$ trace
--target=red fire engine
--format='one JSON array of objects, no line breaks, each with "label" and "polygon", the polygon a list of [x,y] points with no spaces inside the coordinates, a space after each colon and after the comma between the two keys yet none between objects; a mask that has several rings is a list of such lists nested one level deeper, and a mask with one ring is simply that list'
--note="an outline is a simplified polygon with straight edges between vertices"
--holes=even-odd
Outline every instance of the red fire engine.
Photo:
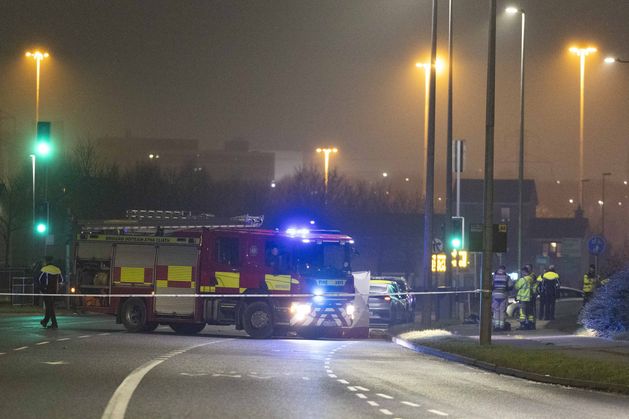
[{"label": "red fire engine", "polygon": [[162,235],[150,235],[126,231],[96,232],[85,231],[79,234],[75,249],[75,289],[80,296],[74,297],[75,304],[88,311],[112,314],[131,332],[153,331],[160,324],[169,325],[176,333],[193,334],[200,332],[207,325],[234,325],[254,338],[266,338],[294,331],[305,337],[319,337],[329,333],[336,334],[352,324],[354,313],[353,299],[354,285],[350,262],[353,240],[349,236],[333,231],[319,231],[304,229],[290,229],[283,231],[236,227],[205,227],[170,231]]}]

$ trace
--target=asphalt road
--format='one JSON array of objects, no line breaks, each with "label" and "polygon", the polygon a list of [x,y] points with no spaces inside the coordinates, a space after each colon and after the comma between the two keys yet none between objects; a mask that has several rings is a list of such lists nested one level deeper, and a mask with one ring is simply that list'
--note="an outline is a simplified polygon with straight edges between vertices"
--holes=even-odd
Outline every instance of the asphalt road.
[{"label": "asphalt road", "polygon": [[206,418],[210,417],[233,418],[253,417],[258,418],[420,417],[503,418],[552,417],[556,418],[629,417],[629,397],[535,383],[497,375],[422,355],[381,340],[326,340],[312,341],[296,339],[252,340],[229,328],[208,327],[198,336],[177,336],[165,326],[150,334],[128,334],[108,316],[66,316],[59,319],[60,330],[42,329],[37,322],[41,317],[6,315],[0,317],[0,416],[8,418]]}]

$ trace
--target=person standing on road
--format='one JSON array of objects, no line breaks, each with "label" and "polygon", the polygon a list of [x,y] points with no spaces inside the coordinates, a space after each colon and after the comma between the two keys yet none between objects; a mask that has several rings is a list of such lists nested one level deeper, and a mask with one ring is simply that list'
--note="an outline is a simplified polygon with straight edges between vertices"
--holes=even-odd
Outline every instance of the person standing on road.
[{"label": "person standing on road", "polygon": [[539,284],[540,306],[538,319],[543,320],[554,320],[555,310],[555,302],[558,297],[559,299],[559,289],[560,287],[559,276],[556,272],[554,265],[550,265],[544,274],[540,278]]},{"label": "person standing on road", "polygon": [[529,270],[526,266],[522,268],[520,277],[516,282],[514,286],[517,293],[516,298],[520,304],[519,314],[520,322],[520,326],[517,330],[530,330],[535,329],[535,315],[532,297],[534,286],[532,277]]},{"label": "person standing on road", "polygon": [[544,304],[543,300],[543,296],[539,292],[539,287],[541,279],[541,275],[539,276],[535,273],[531,264],[527,264],[523,267],[527,268],[532,281],[531,302],[531,309],[534,315],[537,311],[537,301],[539,300],[540,304],[540,308]]},{"label": "person standing on road", "polygon": [[51,321],[51,329],[57,329],[58,327],[55,311],[55,298],[54,294],[58,293],[60,284],[63,283],[63,277],[59,268],[52,263],[52,257],[48,256],[46,258],[46,264],[41,268],[40,275],[38,280],[40,292],[45,294],[43,298],[45,307],[45,317],[39,322],[45,329],[49,320]]},{"label": "person standing on road", "polygon": [[505,314],[508,296],[508,291],[511,289],[510,284],[510,279],[506,271],[505,266],[500,266],[494,274],[493,276],[492,295],[493,327],[495,331],[502,331],[507,330],[505,320]]},{"label": "person standing on road", "polygon": [[585,304],[590,300],[593,295],[597,285],[598,279],[596,274],[596,270],[595,265],[591,264],[588,271],[584,276],[583,283],[584,303]]}]

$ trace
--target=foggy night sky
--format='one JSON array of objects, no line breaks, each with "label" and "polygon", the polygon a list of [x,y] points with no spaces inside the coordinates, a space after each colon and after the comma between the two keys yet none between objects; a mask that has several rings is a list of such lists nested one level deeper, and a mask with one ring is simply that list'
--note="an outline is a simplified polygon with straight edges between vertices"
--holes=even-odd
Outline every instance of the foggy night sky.
[{"label": "foggy night sky", "polygon": [[[241,137],[249,140],[253,149],[309,151],[320,145],[336,144],[342,152],[333,160],[343,171],[375,176],[383,170],[418,175],[423,138],[424,75],[414,62],[428,60],[430,43],[431,0],[144,1],[1,1],[0,13],[0,110],[16,116],[19,131],[27,132],[34,117],[35,64],[22,54],[40,44],[53,56],[42,64],[41,120],[64,121],[67,139],[123,135],[129,129],[136,137],[199,138],[206,148],[220,148],[225,140]],[[516,5],[527,10],[526,142],[527,178],[575,180],[578,172],[578,58],[567,51],[571,45],[595,45],[599,50],[586,63],[586,177],[600,177],[601,172],[610,170],[618,181],[627,175],[627,133],[629,129],[629,65],[602,63],[608,54],[629,58],[629,1],[619,0],[498,1],[496,129],[496,177],[516,177],[518,148],[520,17],[504,14],[506,5]],[[466,177],[481,177],[484,151],[488,0],[455,0],[454,137],[468,139]],[[447,80],[445,73],[438,77],[437,179],[443,178]],[[439,3],[439,56],[447,58],[447,0]]]}]

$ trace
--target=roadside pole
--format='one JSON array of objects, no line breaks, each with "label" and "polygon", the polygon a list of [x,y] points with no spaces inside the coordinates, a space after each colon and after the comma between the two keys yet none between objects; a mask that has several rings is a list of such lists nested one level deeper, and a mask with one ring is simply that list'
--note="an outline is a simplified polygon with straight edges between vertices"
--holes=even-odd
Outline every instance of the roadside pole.
[{"label": "roadside pole", "polygon": [[[433,229],[434,197],[434,168],[435,146],[435,120],[436,88],[436,59],[437,37],[437,10],[438,0],[433,0],[432,5],[431,59],[430,64],[428,139],[427,145],[425,202],[424,217],[423,254],[423,266],[425,291],[432,292],[432,251]],[[429,294],[424,297],[424,302],[422,309],[422,326],[426,327],[430,327],[431,323],[432,309],[432,295]]]},{"label": "roadside pole", "polygon": [[[452,0],[449,0],[448,11],[449,20],[448,43],[448,102],[446,158],[446,165],[445,214],[445,240],[446,266],[445,279],[446,287],[453,288],[453,272],[450,240],[450,236],[452,228],[452,188],[453,184],[452,180],[453,154],[453,61],[453,9]],[[454,296],[449,296],[449,316],[452,317]]]},{"label": "roadside pole", "polygon": [[493,232],[493,187],[494,165],[494,136],[495,90],[496,7],[496,0],[490,0],[490,11],[487,76],[486,119],[486,130],[484,188],[484,220],[483,243],[481,302],[480,335],[480,345],[491,345],[491,297],[492,279],[491,274],[493,250],[492,236]]}]

